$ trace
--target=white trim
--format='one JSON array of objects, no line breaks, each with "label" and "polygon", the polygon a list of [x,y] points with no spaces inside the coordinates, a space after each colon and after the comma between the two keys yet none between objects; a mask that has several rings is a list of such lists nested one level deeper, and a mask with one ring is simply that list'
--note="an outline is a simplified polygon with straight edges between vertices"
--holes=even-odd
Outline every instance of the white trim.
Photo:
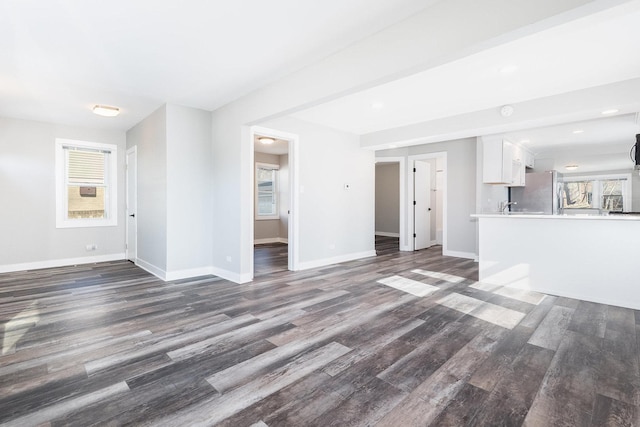
[{"label": "white trim", "polygon": [[[253,194],[253,189],[255,185],[254,144],[255,134],[289,141],[288,154],[289,180],[289,206],[288,229],[288,269],[292,271],[299,270],[299,218],[298,214],[299,210],[298,180],[299,172],[299,135],[259,126],[251,126],[247,141],[250,148],[249,153],[251,168],[251,175],[249,181],[251,185],[251,196],[250,200],[252,212],[255,212],[255,202]],[[246,245],[241,245],[242,258],[246,257],[250,263],[250,272],[246,274],[235,274],[240,282],[244,283],[253,279],[254,273],[254,260],[253,256],[254,236],[254,220],[253,215],[249,224],[241,224],[242,228],[248,230]]]},{"label": "white trim", "polygon": [[166,281],[166,275],[167,275],[166,271],[142,259],[138,258],[135,264],[137,266],[164,281]]},{"label": "white trim", "polygon": [[[375,157],[375,163],[399,163],[399,194],[400,198],[399,203],[399,215],[400,219],[399,228],[399,236],[400,240],[399,243],[401,251],[412,251],[413,249],[409,239],[409,231],[407,228],[406,198],[407,184],[406,164],[407,160],[405,157]],[[375,203],[374,205],[374,219],[375,217]]]},{"label": "white trim", "polygon": [[[407,194],[412,195],[414,186],[411,174],[413,173],[413,165],[416,160],[433,159],[442,158],[444,163],[443,167],[442,188],[442,217],[443,215],[442,232],[443,235],[442,240],[443,254],[452,253],[456,253],[465,254],[462,252],[448,251],[448,220],[447,209],[448,164],[447,151],[443,152],[438,152],[415,155],[411,155],[407,157],[409,166],[406,174],[407,184]],[[412,200],[408,200],[407,207],[408,224],[414,224],[414,218]],[[414,249],[414,239],[409,239],[408,245],[411,251]],[[407,238],[413,234],[412,226],[408,226],[411,229],[408,233]],[[461,258],[467,258],[465,255]]]},{"label": "white trim", "polygon": [[240,274],[226,270],[214,267],[211,267],[209,272],[213,275],[232,282],[239,284],[247,283],[252,281],[252,277],[248,273],[244,274]]},{"label": "white trim", "polygon": [[[137,155],[137,146],[134,146],[126,150],[125,157],[125,165],[127,169],[125,172],[125,258],[134,262],[136,264],[138,259],[137,256],[138,243],[137,234],[137,223],[138,217],[133,218],[136,224],[136,233],[134,237],[136,252],[135,257],[131,258],[129,254],[128,242],[129,240],[129,224],[128,215],[132,212],[137,215],[137,186],[138,178]],[[136,196],[135,205],[132,210],[128,205],[129,199],[129,184],[128,179],[129,175],[128,171],[129,165],[129,154],[135,154],[135,163],[136,161],[135,169],[134,184],[136,188]]]},{"label": "white trim", "polygon": [[392,237],[396,237],[396,238],[400,237],[400,235],[399,233],[383,232],[379,231],[375,231],[375,235],[377,236]]},{"label": "white trim", "polygon": [[454,251],[450,251],[446,250],[446,252],[443,248],[443,256],[457,257],[458,258],[472,259],[476,260],[478,256],[474,253],[470,252]]},{"label": "white trim", "polygon": [[275,237],[277,238],[272,238],[254,239],[254,245],[261,244],[277,243],[281,243],[288,244],[288,240],[287,238]]},{"label": "white trim", "polygon": [[437,240],[431,240],[430,244],[431,246],[438,245]]},{"label": "white trim", "polygon": [[377,255],[375,250],[368,251],[348,254],[329,258],[320,259],[312,261],[302,262],[299,263],[299,270],[304,270],[316,268],[361,259],[365,258],[374,257]]},{"label": "white trim", "polygon": [[212,267],[204,267],[189,269],[180,270],[168,272],[165,273],[165,281],[170,281],[191,278],[203,276],[213,276]]},{"label": "white trim", "polygon": [[0,265],[0,273],[4,273],[29,270],[34,270],[48,268],[62,267],[103,262],[117,261],[125,259],[125,254],[123,253],[114,254],[93,256],[40,261],[23,263]]}]

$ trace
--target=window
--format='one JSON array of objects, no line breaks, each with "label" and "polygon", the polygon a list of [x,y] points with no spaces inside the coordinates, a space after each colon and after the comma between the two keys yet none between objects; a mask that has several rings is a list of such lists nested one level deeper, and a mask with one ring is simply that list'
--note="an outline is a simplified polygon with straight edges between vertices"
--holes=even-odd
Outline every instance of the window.
[{"label": "window", "polygon": [[56,228],[77,227],[108,226],[117,225],[117,191],[116,186],[117,178],[117,149],[115,145],[60,139],[56,139]]},{"label": "window", "polygon": [[563,209],[600,209],[610,211],[629,211],[627,205],[630,201],[630,177],[626,175],[612,175],[608,176],[578,177],[566,177],[563,186]]},{"label": "window", "polygon": [[279,166],[271,164],[257,163],[256,168],[256,219],[260,220],[273,219],[279,219],[278,206],[278,170]]}]

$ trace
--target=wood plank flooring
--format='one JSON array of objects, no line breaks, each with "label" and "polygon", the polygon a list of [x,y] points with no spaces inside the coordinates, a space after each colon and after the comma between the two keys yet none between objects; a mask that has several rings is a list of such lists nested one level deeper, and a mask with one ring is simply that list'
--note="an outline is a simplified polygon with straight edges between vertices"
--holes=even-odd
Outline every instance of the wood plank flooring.
[{"label": "wood plank flooring", "polygon": [[0,424],[10,426],[88,426],[92,425],[237,426],[640,426],[640,353],[638,343],[639,311],[497,287],[477,282],[477,265],[473,261],[442,256],[440,246],[412,253],[398,252],[397,238],[377,238],[378,257],[299,272],[286,271],[286,245],[262,245],[256,248],[256,281],[240,286],[212,276],[164,283],[128,262],[114,262],[0,275]]}]

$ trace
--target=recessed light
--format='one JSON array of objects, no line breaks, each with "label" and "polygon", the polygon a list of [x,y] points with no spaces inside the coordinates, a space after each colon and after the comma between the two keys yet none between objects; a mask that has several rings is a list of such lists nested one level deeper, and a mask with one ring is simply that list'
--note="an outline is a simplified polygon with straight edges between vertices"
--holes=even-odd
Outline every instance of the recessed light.
[{"label": "recessed light", "polygon": [[616,113],[620,111],[617,109],[610,109],[602,111],[602,114],[605,115],[615,114]]},{"label": "recessed light", "polygon": [[511,64],[509,65],[504,66],[498,71],[503,74],[510,74],[516,71],[517,71],[518,67],[519,66]]},{"label": "recessed light", "polygon": [[371,109],[376,110],[380,110],[384,108],[384,103],[380,102],[375,102],[371,104]]},{"label": "recessed light", "polygon": [[567,166],[566,164],[565,169],[568,170],[572,171],[578,169],[578,165],[572,164],[568,165]]},{"label": "recessed light", "polygon": [[574,134],[580,134],[584,132],[585,131],[581,129],[577,129],[572,132]]},{"label": "recessed light", "polygon": [[92,109],[92,110],[95,114],[107,117],[114,117],[118,115],[120,111],[118,107],[109,106],[103,105],[95,105]]},{"label": "recessed light", "polygon": [[261,143],[267,145],[273,144],[275,141],[275,139],[267,137],[259,137],[258,140]]}]

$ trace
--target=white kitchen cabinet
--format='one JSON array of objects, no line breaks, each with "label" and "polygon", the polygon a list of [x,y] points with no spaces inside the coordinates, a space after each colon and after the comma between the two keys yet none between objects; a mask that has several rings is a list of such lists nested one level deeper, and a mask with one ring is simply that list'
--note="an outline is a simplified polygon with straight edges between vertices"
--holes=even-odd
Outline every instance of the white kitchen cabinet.
[{"label": "white kitchen cabinet", "polygon": [[505,140],[483,140],[483,183],[492,184],[502,184],[511,185],[513,178],[513,144]]},{"label": "white kitchen cabinet", "polygon": [[511,187],[522,186],[526,185],[525,184],[525,150],[521,147],[517,145],[512,145],[512,171],[511,182],[507,185]]},{"label": "white kitchen cabinet", "polygon": [[524,163],[526,168],[534,168],[534,154],[528,150],[524,149],[523,148],[524,154]]},{"label": "white kitchen cabinet", "polygon": [[532,154],[522,147],[506,140],[494,139],[494,140],[483,140],[483,183],[492,184],[500,184],[512,187],[525,185],[525,170],[528,162],[534,161],[526,156]]}]

